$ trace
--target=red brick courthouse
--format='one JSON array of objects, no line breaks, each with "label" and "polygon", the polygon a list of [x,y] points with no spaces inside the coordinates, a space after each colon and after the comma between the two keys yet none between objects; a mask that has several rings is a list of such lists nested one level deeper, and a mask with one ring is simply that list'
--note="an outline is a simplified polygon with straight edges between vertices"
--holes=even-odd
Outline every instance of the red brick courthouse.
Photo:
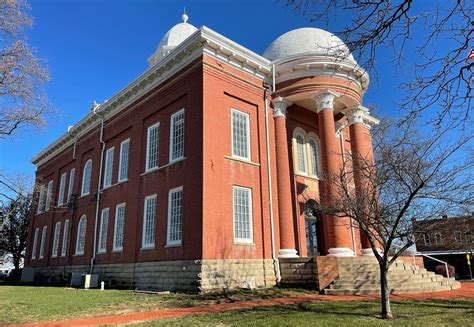
[{"label": "red brick courthouse", "polygon": [[245,287],[272,287],[280,276],[279,258],[326,258],[329,265],[337,263],[338,257],[350,257],[370,254],[370,246],[350,220],[326,216],[317,219],[311,204],[319,201],[322,174],[340,171],[343,161],[354,153],[372,157],[370,127],[378,122],[361,103],[369,82],[369,76],[357,63],[339,38],[328,32],[317,28],[300,28],[284,34],[269,45],[263,55],[259,55],[206,27],[195,28],[183,14],[183,21],[170,29],[160,42],[156,51],[148,60],[149,68],[105,103],[94,104],[85,117],[31,160],[37,167],[38,207],[31,222],[25,266],[34,271],[35,279],[64,280],[69,272],[96,273],[104,280],[121,287],[160,289],[198,289],[205,290]]}]

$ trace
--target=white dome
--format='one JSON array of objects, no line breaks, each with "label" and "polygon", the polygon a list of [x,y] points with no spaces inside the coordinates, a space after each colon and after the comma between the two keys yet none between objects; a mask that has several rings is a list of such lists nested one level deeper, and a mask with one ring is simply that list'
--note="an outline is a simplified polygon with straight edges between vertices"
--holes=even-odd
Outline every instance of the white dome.
[{"label": "white dome", "polygon": [[165,35],[160,42],[155,52],[148,60],[149,65],[151,66],[159,60],[164,57],[173,49],[181,43],[195,32],[198,31],[196,27],[188,23],[187,24],[188,16],[184,13],[182,17],[183,22],[176,25],[171,28]]},{"label": "white dome", "polygon": [[268,46],[263,55],[263,57],[273,61],[295,55],[306,54],[329,57],[334,57],[340,59],[345,59],[354,63],[355,61],[347,46],[335,35],[327,31],[316,28],[300,28],[288,32],[280,36]]}]

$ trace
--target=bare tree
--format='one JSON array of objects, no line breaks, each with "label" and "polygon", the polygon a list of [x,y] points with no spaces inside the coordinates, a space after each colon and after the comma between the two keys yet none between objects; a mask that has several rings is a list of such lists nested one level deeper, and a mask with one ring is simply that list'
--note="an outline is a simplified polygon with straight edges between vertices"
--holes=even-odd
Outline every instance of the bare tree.
[{"label": "bare tree", "polygon": [[474,83],[474,60],[466,60],[472,45],[471,41],[474,34],[474,2],[469,0],[461,0],[428,2],[408,0],[285,0],[284,3],[298,13],[309,16],[312,21],[320,24],[339,23],[342,29],[335,32],[347,45],[360,64],[370,72],[372,77],[376,77],[375,63],[388,59],[379,55],[382,49],[392,49],[391,59],[397,70],[406,67],[405,74],[410,75],[401,79],[400,87],[404,95],[399,104],[406,120],[418,117],[423,113],[430,117],[429,121],[441,128],[444,124],[468,127],[472,122],[472,90]]},{"label": "bare tree", "polygon": [[0,0],[0,139],[8,137],[17,130],[23,127],[32,127],[37,128],[43,126],[45,122],[45,117],[49,111],[49,107],[43,92],[44,83],[48,80],[48,73],[40,59],[35,54],[33,50],[25,41],[24,28],[32,26],[32,20],[28,13],[29,7],[25,0]]},{"label": "bare tree", "polygon": [[18,273],[24,259],[27,239],[29,219],[33,209],[34,197],[32,193],[26,194],[19,194],[12,200],[0,207],[0,251],[10,255],[15,268],[12,276],[19,277]]},{"label": "bare tree", "polygon": [[325,176],[324,182],[338,191],[329,198],[322,191],[321,198],[326,200],[319,205],[321,212],[336,217],[349,217],[359,226],[360,230],[367,238],[380,268],[382,318],[391,320],[392,316],[389,297],[390,293],[389,283],[387,279],[389,267],[428,230],[413,230],[412,218],[419,220],[436,217],[441,213],[455,212],[460,211],[474,204],[474,161],[458,155],[460,150],[466,144],[466,140],[452,144],[447,144],[438,137],[423,137],[408,127],[402,130],[393,124],[383,124],[374,131],[374,157],[360,154],[353,154],[352,165],[352,169],[344,169],[337,174]]}]

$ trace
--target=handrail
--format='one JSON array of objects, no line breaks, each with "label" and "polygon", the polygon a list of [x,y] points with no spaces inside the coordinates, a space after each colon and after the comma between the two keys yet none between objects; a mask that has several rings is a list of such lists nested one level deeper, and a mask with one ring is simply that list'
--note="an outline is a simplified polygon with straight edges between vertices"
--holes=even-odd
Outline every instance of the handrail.
[{"label": "handrail", "polygon": [[[419,252],[417,251],[413,251],[412,254],[413,262],[413,266],[416,267],[416,262],[415,255],[423,256],[435,261],[439,262],[445,265],[446,273],[447,278],[449,279],[450,277],[448,267],[448,263],[439,259],[433,257]],[[394,243],[390,244],[399,248],[403,248],[403,247],[397,244],[392,244]]]}]

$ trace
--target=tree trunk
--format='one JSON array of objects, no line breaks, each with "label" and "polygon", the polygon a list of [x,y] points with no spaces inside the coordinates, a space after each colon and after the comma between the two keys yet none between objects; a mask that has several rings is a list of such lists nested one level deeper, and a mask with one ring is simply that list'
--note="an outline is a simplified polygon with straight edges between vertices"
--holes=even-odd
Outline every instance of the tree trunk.
[{"label": "tree trunk", "polygon": [[390,292],[388,282],[388,268],[386,268],[381,265],[380,268],[381,293],[382,319],[392,319],[393,317],[391,310],[390,301]]}]

